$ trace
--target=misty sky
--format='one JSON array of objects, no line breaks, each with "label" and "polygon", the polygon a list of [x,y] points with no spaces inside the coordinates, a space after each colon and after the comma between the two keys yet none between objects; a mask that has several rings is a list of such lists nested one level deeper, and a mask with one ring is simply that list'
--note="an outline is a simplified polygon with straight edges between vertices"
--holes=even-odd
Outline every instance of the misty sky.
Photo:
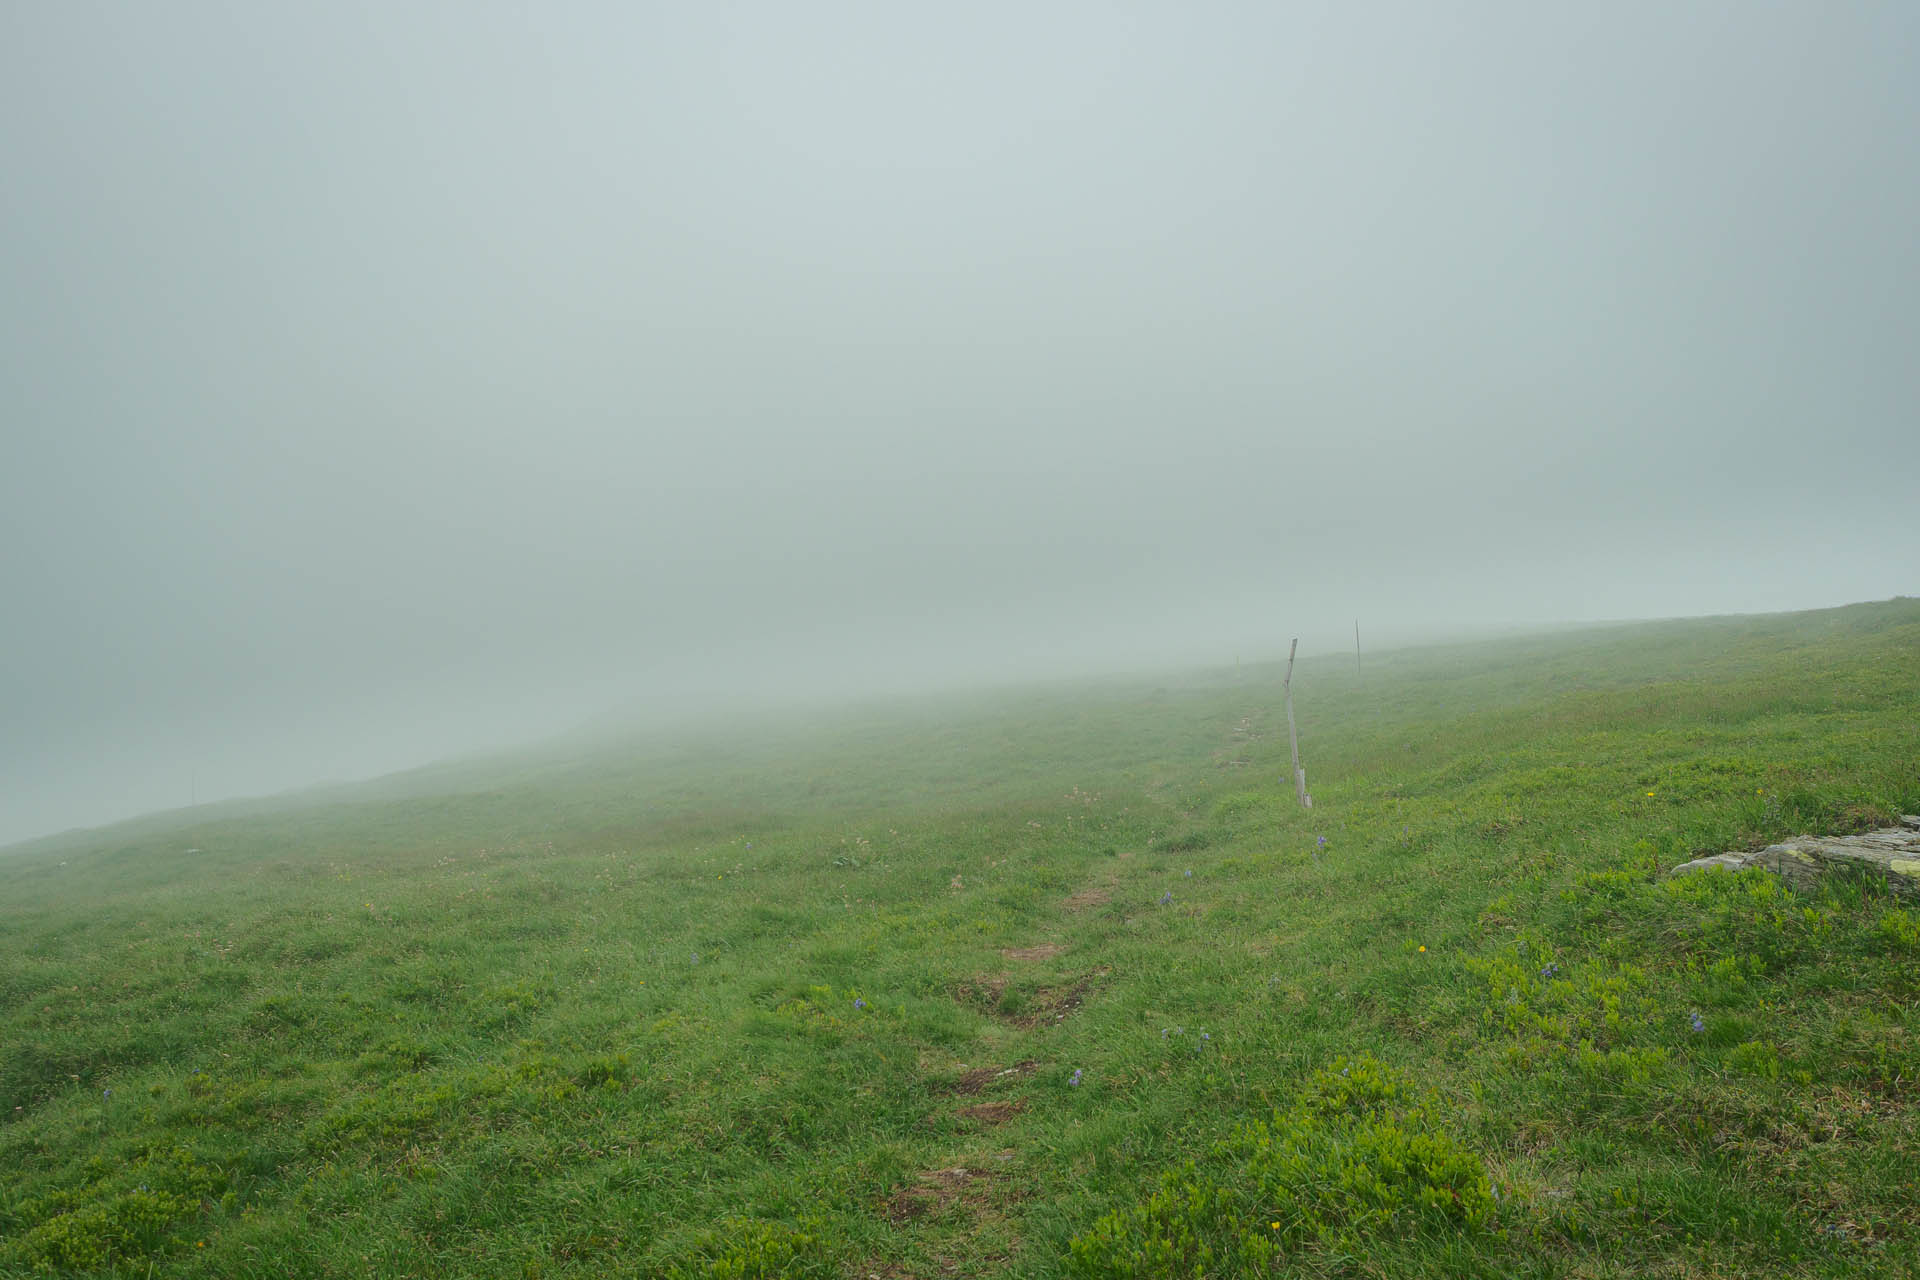
[{"label": "misty sky", "polygon": [[1920,5],[1892,4],[1186,4],[86,3],[0,3],[0,840],[216,797],[373,773],[561,728],[616,706],[681,708],[711,697],[907,687],[1273,653],[1342,642],[1355,617],[1381,644],[1459,625],[1790,609],[1920,592],[1920,73]]}]

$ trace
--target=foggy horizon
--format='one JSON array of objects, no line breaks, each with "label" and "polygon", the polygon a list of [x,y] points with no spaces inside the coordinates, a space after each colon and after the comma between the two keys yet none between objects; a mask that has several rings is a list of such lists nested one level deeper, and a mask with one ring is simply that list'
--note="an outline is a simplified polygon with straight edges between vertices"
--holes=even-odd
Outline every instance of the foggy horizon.
[{"label": "foggy horizon", "polygon": [[186,804],[366,777],[563,733],[611,713],[937,689],[1280,657],[1294,634],[1311,650],[1394,647],[1484,629],[1818,608],[1920,593],[1920,517],[1876,484],[1915,462],[1920,391],[1920,10],[1901,4],[1750,6],[1213,5],[1120,15],[1101,5],[916,12],[871,3],[727,9],[580,2],[522,12],[500,5],[13,5],[0,20],[0,412],[7,464],[0,468],[0,844]]}]

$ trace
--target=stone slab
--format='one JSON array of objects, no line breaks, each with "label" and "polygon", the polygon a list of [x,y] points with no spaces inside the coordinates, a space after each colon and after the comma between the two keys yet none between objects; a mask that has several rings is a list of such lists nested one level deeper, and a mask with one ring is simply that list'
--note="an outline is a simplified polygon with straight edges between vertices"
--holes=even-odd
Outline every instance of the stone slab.
[{"label": "stone slab", "polygon": [[1801,836],[1754,852],[1729,852],[1696,859],[1674,868],[1675,874],[1719,867],[1734,870],[1756,867],[1774,873],[1798,889],[1812,889],[1822,877],[1839,867],[1856,868],[1883,879],[1897,895],[1920,898],[1920,815],[1902,815],[1902,826],[1852,836],[1834,837]]}]

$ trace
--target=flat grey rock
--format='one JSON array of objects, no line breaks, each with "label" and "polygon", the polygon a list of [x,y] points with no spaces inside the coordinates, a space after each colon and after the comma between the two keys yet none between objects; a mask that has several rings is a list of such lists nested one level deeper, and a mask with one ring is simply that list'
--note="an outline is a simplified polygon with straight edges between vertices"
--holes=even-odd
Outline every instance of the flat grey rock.
[{"label": "flat grey rock", "polygon": [[1796,888],[1812,888],[1825,874],[1838,867],[1856,868],[1883,879],[1896,894],[1920,898],[1920,816],[1903,815],[1901,827],[1842,837],[1803,836],[1753,852],[1729,852],[1696,859],[1674,868],[1675,874],[1721,867],[1734,871],[1754,867],[1772,872]]}]

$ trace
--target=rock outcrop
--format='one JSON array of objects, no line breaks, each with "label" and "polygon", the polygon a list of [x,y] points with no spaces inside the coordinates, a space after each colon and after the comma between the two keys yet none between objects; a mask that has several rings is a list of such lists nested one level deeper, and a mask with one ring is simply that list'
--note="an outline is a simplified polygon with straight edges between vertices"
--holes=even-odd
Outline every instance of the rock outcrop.
[{"label": "rock outcrop", "polygon": [[1732,852],[1696,859],[1674,868],[1674,874],[1720,867],[1736,870],[1754,867],[1773,872],[1797,888],[1812,888],[1820,878],[1836,868],[1854,868],[1883,879],[1894,893],[1920,899],[1920,815],[1902,816],[1902,826],[1852,836],[1828,837],[1803,836],[1750,853]]}]

